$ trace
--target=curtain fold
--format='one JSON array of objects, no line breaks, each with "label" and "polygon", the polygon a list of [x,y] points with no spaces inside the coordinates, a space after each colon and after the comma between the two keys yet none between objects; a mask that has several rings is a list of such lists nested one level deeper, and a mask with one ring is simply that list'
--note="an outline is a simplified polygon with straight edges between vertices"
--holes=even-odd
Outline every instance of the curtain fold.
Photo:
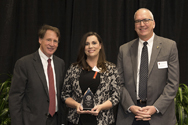
[{"label": "curtain fold", "polygon": [[[60,28],[61,36],[59,46],[55,55],[56,55],[65,60],[66,66],[66,70],[70,65],[70,64],[76,61],[79,43],[83,34],[89,31],[95,31],[102,37],[104,44],[107,60],[116,64],[117,57],[119,46],[137,37],[137,35],[134,29],[134,13],[139,8],[147,8],[152,11],[156,24],[154,32],[158,35],[175,40],[178,46],[180,65],[180,82],[188,84],[188,65],[187,38],[188,26],[187,22],[188,16],[187,17],[188,9],[188,1],[184,0],[137,0],[39,0],[26,1],[24,0],[2,0],[0,3],[0,28],[1,26],[0,35],[0,65],[1,63],[0,74],[5,73],[12,73],[16,60],[35,51],[39,48],[38,37],[38,30],[43,24],[47,24]],[[0,81],[4,80],[6,76],[0,76]]]}]

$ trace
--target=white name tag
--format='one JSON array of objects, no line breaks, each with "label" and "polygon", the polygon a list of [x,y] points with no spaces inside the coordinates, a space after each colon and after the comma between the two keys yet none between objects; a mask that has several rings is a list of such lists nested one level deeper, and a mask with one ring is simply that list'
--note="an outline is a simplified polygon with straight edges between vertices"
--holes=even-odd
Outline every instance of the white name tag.
[{"label": "white name tag", "polygon": [[158,66],[158,70],[159,69],[169,68],[168,67],[167,61],[159,61],[161,62],[157,62]]}]

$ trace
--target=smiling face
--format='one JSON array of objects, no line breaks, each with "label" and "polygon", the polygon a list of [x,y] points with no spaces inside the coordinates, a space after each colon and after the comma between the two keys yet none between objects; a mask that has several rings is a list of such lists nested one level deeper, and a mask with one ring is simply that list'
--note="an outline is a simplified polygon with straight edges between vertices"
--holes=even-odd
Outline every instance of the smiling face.
[{"label": "smiling face", "polygon": [[58,39],[57,35],[54,31],[50,30],[47,30],[43,38],[39,38],[40,48],[43,53],[48,57],[51,57],[57,49],[58,45]]},{"label": "smiling face", "polygon": [[85,53],[87,56],[87,58],[98,58],[99,56],[99,52],[101,48],[101,45],[98,40],[96,36],[94,35],[90,36],[88,36],[86,40],[85,47]]},{"label": "smiling face", "polygon": [[[155,22],[154,20],[150,20],[150,21],[147,22],[149,23],[145,23],[142,21],[139,23],[135,23],[135,30],[137,33],[140,39],[144,40],[145,41],[146,41],[151,38],[153,34],[153,30],[155,27]],[[135,14],[135,20],[151,19],[152,19],[151,13],[147,10],[145,9],[142,9],[138,10]]]}]

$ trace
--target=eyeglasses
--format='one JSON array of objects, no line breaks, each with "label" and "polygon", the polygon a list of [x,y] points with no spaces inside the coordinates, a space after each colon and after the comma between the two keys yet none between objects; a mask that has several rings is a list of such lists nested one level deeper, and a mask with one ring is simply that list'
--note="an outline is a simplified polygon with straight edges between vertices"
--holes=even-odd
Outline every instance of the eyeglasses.
[{"label": "eyeglasses", "polygon": [[150,21],[153,21],[153,19],[145,19],[141,20],[135,20],[136,25],[137,24],[141,24],[142,21],[143,23],[146,24]]}]

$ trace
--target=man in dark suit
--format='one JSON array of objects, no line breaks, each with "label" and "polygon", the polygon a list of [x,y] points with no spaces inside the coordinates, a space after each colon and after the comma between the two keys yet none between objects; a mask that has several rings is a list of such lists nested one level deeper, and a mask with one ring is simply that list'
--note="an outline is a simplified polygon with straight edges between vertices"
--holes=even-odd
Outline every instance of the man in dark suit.
[{"label": "man in dark suit", "polygon": [[63,60],[54,55],[53,55],[56,50],[58,46],[60,34],[59,29],[48,25],[44,25],[39,31],[39,38],[40,48],[34,53],[21,58],[16,62],[13,75],[10,91],[9,100],[9,104],[11,119],[11,124],[14,125],[60,125],[64,124],[65,117],[64,115],[65,111],[64,110],[64,106],[60,98],[61,88],[62,88],[65,65]]},{"label": "man in dark suit", "polygon": [[177,47],[175,42],[169,39],[157,36],[153,31],[155,27],[155,22],[152,14],[147,8],[142,8],[137,10],[134,16],[135,22],[135,30],[138,34],[139,38],[133,40],[125,44],[120,47],[117,62],[118,71],[121,79],[121,81],[124,85],[121,92],[121,100],[119,106],[116,125],[120,125],[124,125],[122,124],[131,125],[175,125],[176,121],[174,100],[179,84],[179,67],[178,54]]}]

